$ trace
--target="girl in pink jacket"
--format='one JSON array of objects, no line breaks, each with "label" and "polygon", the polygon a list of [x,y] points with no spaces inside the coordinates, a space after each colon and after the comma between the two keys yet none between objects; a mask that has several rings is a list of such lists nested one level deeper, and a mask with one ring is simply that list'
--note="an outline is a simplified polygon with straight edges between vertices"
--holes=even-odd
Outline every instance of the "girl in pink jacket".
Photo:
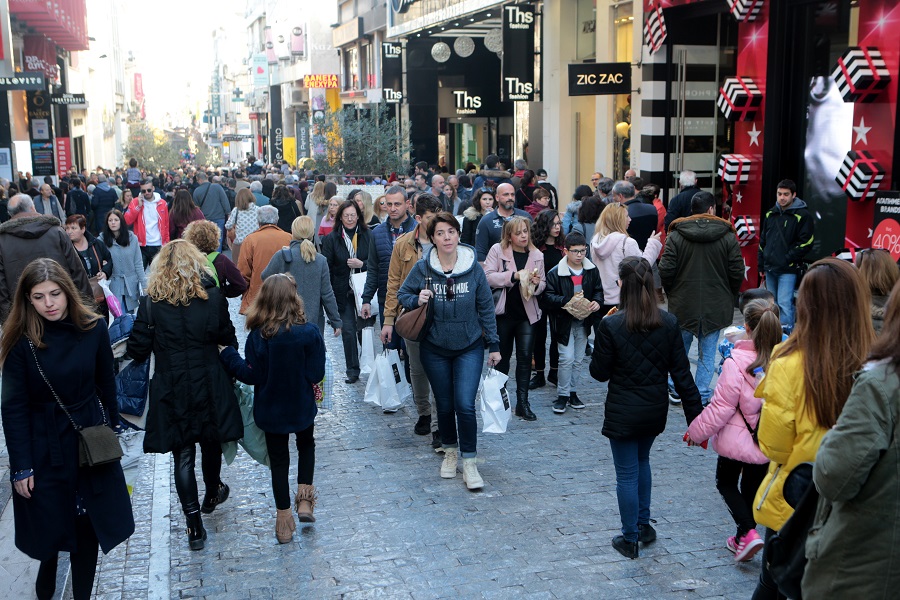
[{"label": "girl in pink jacket", "polygon": [[758,368],[766,369],[774,346],[782,341],[782,333],[777,305],[762,299],[749,301],[743,311],[748,339],[737,340],[729,358],[725,360],[711,402],[691,424],[685,437],[689,444],[700,444],[710,439],[713,448],[719,455],[716,472],[716,486],[737,525],[737,533],[727,539],[726,546],[735,556],[736,561],[749,561],[763,546],[763,542],[756,530],[756,523],[753,517],[752,504],[757,490],[767,472],[769,460],[760,450],[754,439],[763,400],[754,397],[756,382],[754,371]]}]

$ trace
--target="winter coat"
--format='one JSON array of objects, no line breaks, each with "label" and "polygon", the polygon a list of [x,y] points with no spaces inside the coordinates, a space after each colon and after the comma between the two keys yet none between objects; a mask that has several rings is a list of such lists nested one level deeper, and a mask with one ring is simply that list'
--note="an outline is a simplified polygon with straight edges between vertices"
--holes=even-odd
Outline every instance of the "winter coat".
[{"label": "winter coat", "polygon": [[278,210],[279,217],[277,226],[286,232],[291,233],[293,221],[298,217],[303,215],[296,201],[291,199],[280,199],[271,201],[272,206],[275,206]]},{"label": "winter coat", "polygon": [[81,214],[87,219],[90,219],[91,207],[91,199],[80,187],[69,191],[66,198],[66,215]]},{"label": "winter coat", "polygon": [[106,216],[115,206],[118,200],[118,194],[111,188],[106,181],[97,185],[94,189],[91,199],[91,205],[94,212],[94,230],[102,230],[102,225],[105,221]]},{"label": "winter coat", "polygon": [[766,375],[757,387],[755,397],[764,399],[759,423],[758,438],[760,450],[771,460],[768,472],[757,492],[754,502],[754,517],[757,522],[776,531],[780,529],[794,512],[783,496],[783,486],[788,475],[798,464],[816,461],[816,454],[826,429],[814,422],[806,408],[806,395],[801,352],[796,351],[788,355],[778,357],[770,363]]},{"label": "winter coat", "polygon": [[51,195],[46,201],[41,194],[39,194],[33,198],[36,212],[48,216],[53,216],[58,218],[62,221],[64,221],[66,214],[64,208],[55,195]]},{"label": "winter coat", "polygon": [[89,265],[81,256],[76,248],[76,253],[81,261],[89,278],[95,277],[102,271],[108,280],[111,276],[113,268],[112,258],[108,248],[103,243],[99,237],[95,237],[88,232],[85,232],[85,238],[88,244],[87,250]]},{"label": "winter coat", "polygon": [[523,209],[533,218],[531,219],[536,219],[537,215],[541,212],[550,208],[549,206],[545,206],[537,202],[533,202],[529,204]]},{"label": "winter coat", "polygon": [[672,222],[659,266],[660,277],[669,299],[669,311],[677,316],[681,327],[697,336],[699,332],[706,334],[723,329],[732,324],[734,301],[744,279],[744,263],[733,226],[726,220],[706,214],[699,214]]},{"label": "winter coat", "polygon": [[20,276],[28,264],[37,258],[49,258],[55,260],[71,275],[76,286],[89,301],[93,303],[93,295],[88,277],[83,265],[69,238],[62,228],[58,219],[42,215],[16,217],[0,225],[0,322],[6,321]]},{"label": "winter coat", "polygon": [[460,244],[457,248],[458,258],[453,271],[449,277],[454,279],[454,298],[448,301],[446,293],[448,276],[442,270],[437,251],[433,247],[422,260],[416,262],[397,294],[399,303],[408,310],[417,308],[419,292],[426,287],[426,275],[431,277],[431,288],[434,293],[434,320],[426,338],[421,344],[436,353],[444,355],[455,355],[468,350],[485,339],[489,345],[491,352],[500,352],[492,294],[482,267],[477,263],[474,248]]},{"label": "winter coat", "polygon": [[666,231],[668,230],[672,222],[680,218],[685,218],[691,216],[692,212],[691,202],[695,194],[702,191],[702,189],[693,185],[684,188],[677,194],[669,200],[664,222]]},{"label": "winter coat", "polygon": [[753,375],[748,374],[746,370],[757,358],[752,340],[738,340],[731,352],[730,359],[725,360],[710,403],[690,426],[688,432],[692,440],[698,443],[710,439],[713,448],[719,455],[738,461],[751,464],[765,464],[770,461],[760,450],[747,427],[748,422],[754,430],[758,426],[762,401],[754,396],[756,382]]},{"label": "winter coat", "polygon": [[628,235],[637,242],[640,249],[644,251],[649,237],[657,230],[658,214],[655,207],[651,204],[645,204],[639,198],[635,198],[622,203],[627,208],[630,221],[627,230]]},{"label": "winter coat", "polygon": [[[334,292],[339,310],[342,314],[346,302],[355,302],[350,284],[351,268],[346,264],[350,256],[342,236],[343,226],[338,222],[332,232],[323,238],[322,252],[328,264],[332,288]],[[353,271],[357,272],[366,270],[371,240],[371,231],[360,226],[357,231],[357,240],[356,257],[363,262],[362,268]]]},{"label": "winter coat", "polygon": [[758,255],[758,267],[760,271],[770,271],[777,274],[788,273],[800,273],[805,258],[811,249],[814,239],[814,222],[805,202],[799,198],[795,198],[792,204],[786,209],[782,209],[777,203],[767,212],[760,231]]},{"label": "winter coat", "polygon": [[329,322],[334,329],[342,329],[342,323],[336,300],[331,285],[329,270],[326,259],[321,254],[317,254],[314,261],[307,264],[301,256],[300,243],[295,240],[290,243],[289,248],[276,252],[262,273],[263,280],[275,274],[288,272],[295,278],[298,293],[304,303],[306,314],[310,322],[316,324],[322,313],[323,306]]},{"label": "winter coat", "polygon": [[[105,554],[135,532],[132,509],[120,461],[85,469],[78,466],[79,442],[76,432],[40,374],[27,339],[23,336],[13,347],[4,364],[2,384],[2,420],[11,474],[27,469],[34,470],[35,486],[31,500],[12,492],[16,547],[31,558],[41,560],[55,558],[59,551],[76,551],[75,527],[76,497],[78,493]],[[43,349],[35,347],[40,367],[77,425],[88,426],[102,424],[101,401],[109,424],[118,424],[119,418],[113,370],[113,359],[106,323],[101,320],[90,330],[81,332],[67,318],[56,322],[44,321]]]},{"label": "winter coat", "polygon": [[115,242],[109,248],[113,267],[112,274],[109,278],[111,292],[124,302],[123,308],[130,313],[137,308],[140,296],[140,290],[146,288],[147,282],[138,240],[133,232],[129,232],[129,246],[122,246]]},{"label": "winter coat", "polygon": [[694,382],[677,321],[674,315],[659,309],[663,325],[649,332],[627,331],[625,310],[600,320],[590,366],[590,374],[596,381],[609,381],[602,435],[614,439],[628,439],[658,435],[665,430],[669,406],[667,379],[670,373],[676,390],[680,394],[688,426],[701,413],[702,407],[699,392]]},{"label": "winter coat", "polygon": [[155,372],[151,380],[144,449],[145,453],[164,453],[200,442],[222,443],[243,438],[243,420],[232,383],[219,360],[218,345],[237,347],[234,327],[229,315],[227,302],[211,277],[205,276],[202,280],[209,299],[193,298],[187,306],[177,306],[164,301],[141,301],[126,352],[136,361],[146,360],[152,352],[156,360]]},{"label": "winter coat", "polygon": [[871,316],[873,327],[877,335],[880,334],[882,330],[888,296],[879,296],[873,295],[871,299]]},{"label": "winter coat", "polygon": [[[552,341],[567,347],[574,318],[563,308],[574,296],[575,294],[567,259],[564,255],[560,262],[547,273],[545,291],[538,299],[547,312],[556,316],[556,338]],[[584,297],[590,301],[596,301],[599,305],[603,304],[603,290],[598,268],[586,257],[583,261],[583,278],[582,285]],[[589,334],[597,313],[584,319],[583,324],[586,334]]]},{"label": "winter coat", "polygon": [[460,239],[460,243],[473,246],[475,245],[476,232],[479,223],[484,214],[473,206],[470,206],[463,211],[462,230]]},{"label": "winter coat", "polygon": [[184,231],[189,224],[195,221],[205,220],[203,212],[198,207],[194,207],[186,222],[182,223],[174,221],[170,214],[169,223],[169,240],[182,239]]},{"label": "winter coat", "polygon": [[395,319],[399,314],[401,307],[397,297],[397,293],[414,266],[421,257],[422,249],[417,237],[419,232],[418,225],[411,232],[403,235],[396,241],[389,266],[385,300],[382,311],[382,317],[383,325],[393,326]]},{"label": "winter coat", "polygon": [[494,182],[498,185],[504,183],[511,183],[511,179],[509,171],[494,169],[484,169],[479,172],[474,181],[473,189],[480,189],[489,181]]},{"label": "winter coat", "polygon": [[897,437],[897,429],[900,422],[900,382],[896,365],[885,360],[867,365],[858,376],[835,427],[825,435],[816,455],[813,478],[820,495],[817,513],[806,542],[807,563],[802,582],[803,596],[807,598],[854,599],[894,599],[900,586],[900,553],[897,549],[897,540],[900,535],[900,444]]},{"label": "winter coat", "polygon": [[283,231],[273,224],[260,225],[258,230],[246,237],[242,245],[238,262],[238,268],[243,276],[249,283],[249,287],[243,296],[239,313],[244,315],[258,293],[262,285],[262,279],[261,274],[272,258],[281,248],[289,245],[292,239],[291,235]]},{"label": "winter coat", "polygon": [[248,384],[254,385],[255,392],[253,410],[254,420],[261,430],[268,433],[285,434],[300,432],[312,425],[317,412],[313,385],[321,382],[325,375],[325,346],[323,338],[316,325],[307,323],[282,330],[270,339],[263,338],[259,329],[251,331],[246,342],[246,360],[232,347],[225,348],[221,354],[221,359],[229,374]]},{"label": "winter coat", "polygon": [[652,266],[659,256],[662,246],[660,241],[653,239],[649,239],[643,253],[639,248],[637,242],[624,233],[614,232],[602,238],[593,237],[590,241],[591,256],[598,268],[603,286],[604,299],[603,304],[610,306],[618,304],[620,291],[618,283],[618,269],[620,264],[625,257],[631,256],[644,257]]},{"label": "winter coat", "polygon": [[226,219],[230,212],[231,207],[224,189],[220,184],[205,182],[192,191],[192,195],[194,202],[201,210],[206,219],[213,221]]},{"label": "winter coat", "polygon": [[[133,227],[133,231],[137,237],[141,246],[146,246],[147,242],[144,210],[150,203],[142,202],[140,198],[134,198],[124,213],[125,222],[129,225]],[[154,198],[158,215],[158,219],[157,223],[161,237],[161,241],[160,245],[164,245],[170,241],[170,227],[168,209],[166,202],[160,199],[159,195],[154,192]]]},{"label": "winter coat", "polygon": [[[362,303],[370,303],[377,291],[379,307],[384,307],[385,297],[387,287],[388,273],[395,241],[391,232],[391,226],[389,221],[385,221],[371,230],[370,248],[368,254],[367,275],[365,287],[362,294]],[[408,216],[399,229],[402,235],[411,231],[416,228],[417,222],[414,217]]]},{"label": "winter coat", "polygon": [[212,256],[212,266],[215,270],[217,279],[219,286],[226,298],[235,298],[245,293],[249,286],[247,281],[242,274],[233,261],[222,253],[214,252],[207,255],[208,261]]},{"label": "winter coat", "polygon": [[[475,246],[479,262],[483,262],[486,258],[488,252],[493,245],[499,242],[502,236],[502,230],[505,223],[509,218],[502,217],[497,210],[495,210],[487,214],[480,220],[476,230],[476,239]],[[515,208],[512,216],[522,216],[527,218],[531,223],[531,216],[525,211]]]},{"label": "winter coat", "polygon": [[[511,244],[504,249],[499,243],[491,247],[484,264],[484,269],[488,283],[492,289],[501,289],[500,297],[495,306],[495,315],[501,315],[505,314],[507,295],[512,290],[521,289],[521,283],[513,278],[516,271],[516,265]],[[522,300],[530,324],[535,324],[541,317],[542,312],[538,304],[538,296],[545,290],[546,282],[543,255],[539,250],[533,249],[528,252],[525,268],[530,274],[536,268],[540,277],[540,282],[533,296],[528,301]]]}]

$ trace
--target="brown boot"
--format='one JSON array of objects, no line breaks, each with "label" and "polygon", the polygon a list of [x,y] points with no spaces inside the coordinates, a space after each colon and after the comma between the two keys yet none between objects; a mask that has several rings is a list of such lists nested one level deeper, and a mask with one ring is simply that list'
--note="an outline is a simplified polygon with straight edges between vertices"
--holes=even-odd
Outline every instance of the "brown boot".
[{"label": "brown boot", "polygon": [[276,523],[275,528],[277,541],[281,544],[285,544],[292,541],[293,532],[295,531],[295,524],[292,511],[289,509],[276,509]]},{"label": "brown boot", "polygon": [[308,523],[315,522],[315,518],[313,512],[316,503],[317,495],[315,487],[307,484],[299,484],[297,494],[294,503],[294,508],[297,512],[299,521]]}]

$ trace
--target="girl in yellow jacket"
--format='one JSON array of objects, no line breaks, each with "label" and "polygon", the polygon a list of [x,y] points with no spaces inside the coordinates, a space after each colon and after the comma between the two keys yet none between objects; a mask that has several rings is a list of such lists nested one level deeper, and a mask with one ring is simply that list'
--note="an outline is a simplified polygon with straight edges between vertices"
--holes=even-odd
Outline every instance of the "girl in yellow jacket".
[{"label": "girl in yellow jacket", "polygon": [[[783,498],[783,486],[788,474],[800,463],[813,462],[825,431],[834,426],[851,389],[854,373],[862,367],[874,334],[868,312],[869,296],[856,269],[850,263],[830,258],[814,262],[803,279],[797,297],[796,326],[790,338],[777,347],[765,377],[754,394],[764,399],[758,431],[759,448],[771,461],[768,473],[758,489],[754,503],[754,520],[766,527],[766,541],[782,527],[794,511]],[[782,598],[768,571],[764,551],[760,579],[752,600]]]}]

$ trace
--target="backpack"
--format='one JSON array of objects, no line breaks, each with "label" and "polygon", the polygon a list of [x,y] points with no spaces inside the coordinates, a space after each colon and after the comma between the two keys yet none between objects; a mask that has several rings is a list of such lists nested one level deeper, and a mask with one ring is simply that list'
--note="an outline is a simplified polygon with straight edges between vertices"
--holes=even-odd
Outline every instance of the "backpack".
[{"label": "backpack", "polygon": [[214,279],[217,287],[221,286],[220,285],[216,267],[215,268],[214,262],[220,253],[218,252],[212,252],[207,255],[207,261],[210,268],[212,272],[212,276]]}]

